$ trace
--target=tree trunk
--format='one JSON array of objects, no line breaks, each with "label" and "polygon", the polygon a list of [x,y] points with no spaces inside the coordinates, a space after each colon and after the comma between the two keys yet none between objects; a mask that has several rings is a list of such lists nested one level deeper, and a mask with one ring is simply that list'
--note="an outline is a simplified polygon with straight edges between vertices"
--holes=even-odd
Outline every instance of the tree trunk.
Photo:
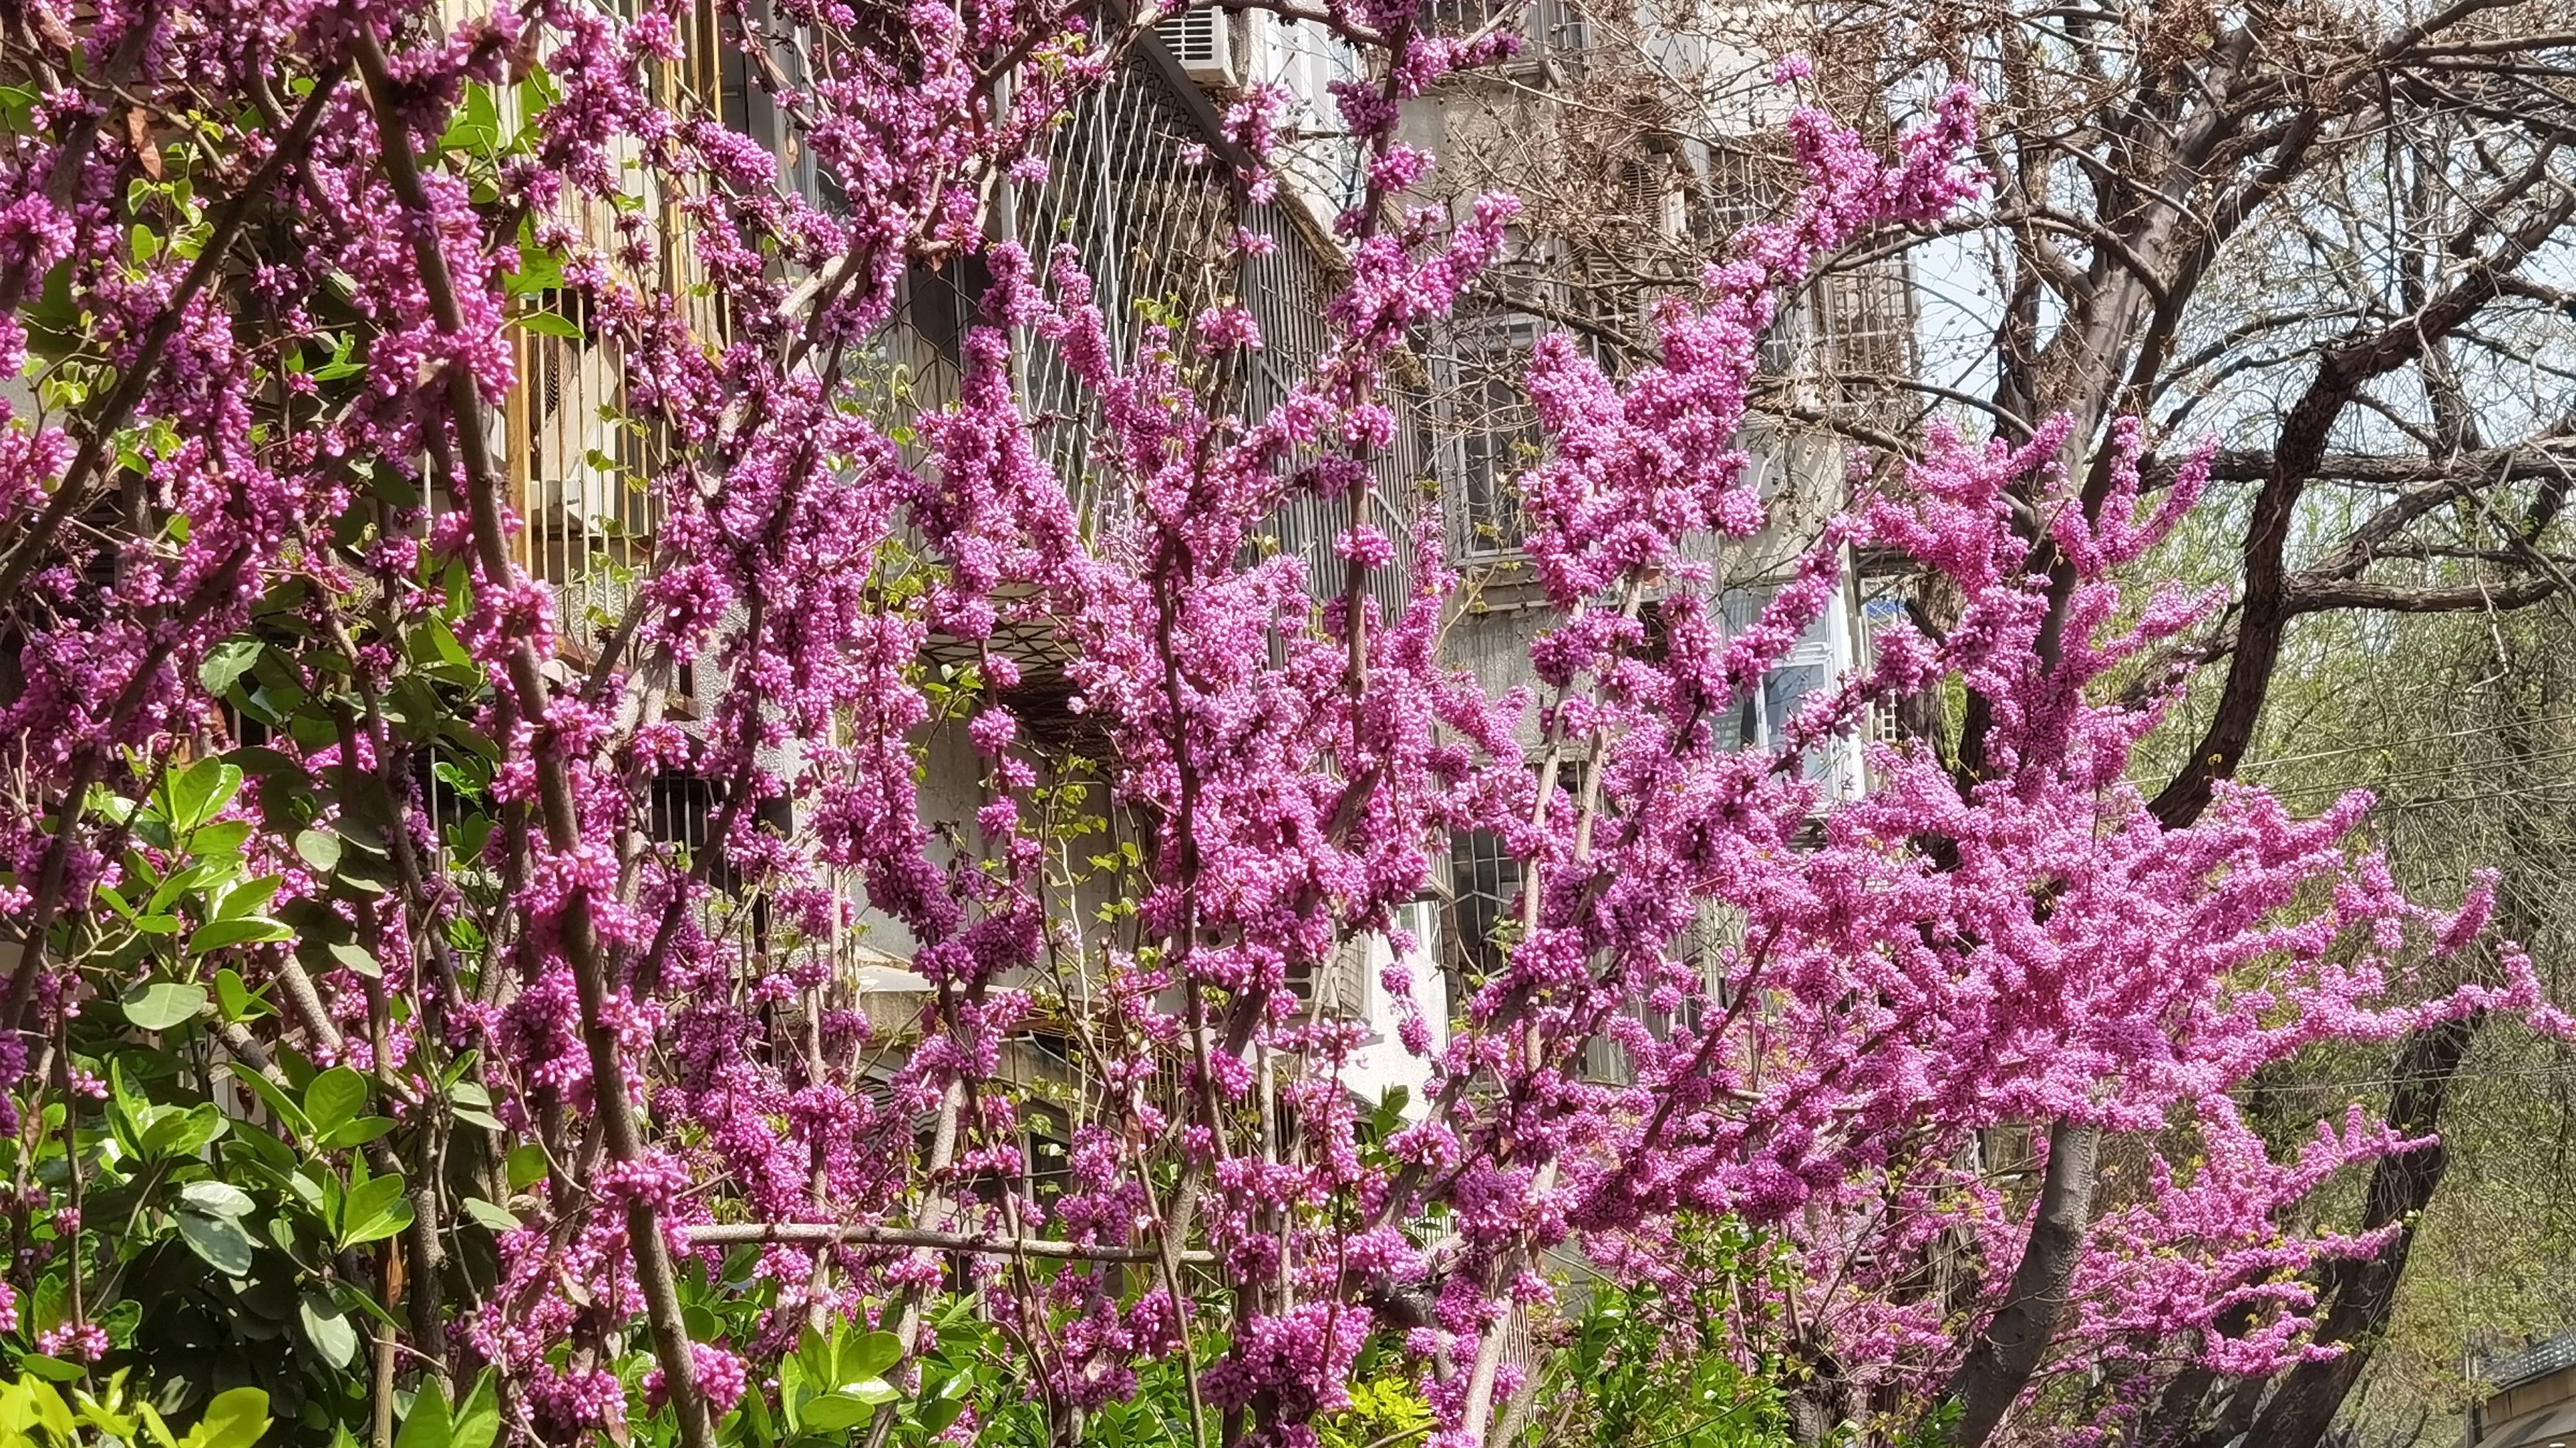
[{"label": "tree trunk", "polygon": [[2028,1242],[2005,1299],[1950,1380],[1944,1396],[1958,1404],[1960,1413],[1950,1433],[1957,1448],[1977,1448],[1988,1440],[2007,1415],[2039,1365],[2053,1338],[2069,1281],[2087,1234],[2099,1148],[2100,1128],[2062,1118],[2050,1128],[2048,1160]]},{"label": "tree trunk", "polygon": [[[2369,1361],[2373,1345],[2388,1324],[2417,1227],[2417,1214],[2430,1202],[2448,1166],[2448,1152],[2438,1142],[2418,1150],[2384,1158],[2375,1166],[2367,1191],[2362,1227],[2369,1231],[2396,1225],[2396,1236],[2380,1253],[2366,1260],[2336,1260],[2320,1273],[2331,1303],[2317,1333],[2318,1342],[2345,1346],[2346,1351],[2328,1360],[2301,1362],[2282,1377],[2250,1427],[2248,1441],[2278,1448],[2315,1448],[2323,1439],[2343,1401]],[[2421,1028],[2409,1034],[2399,1055],[2388,1121],[2410,1135],[2428,1134],[2437,1126],[2460,1065],[2484,1018],[2475,1014]]]}]

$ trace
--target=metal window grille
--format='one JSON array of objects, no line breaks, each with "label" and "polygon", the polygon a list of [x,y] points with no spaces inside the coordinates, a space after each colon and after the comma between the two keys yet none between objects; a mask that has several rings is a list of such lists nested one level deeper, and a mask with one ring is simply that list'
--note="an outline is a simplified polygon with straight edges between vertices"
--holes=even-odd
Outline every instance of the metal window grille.
[{"label": "metal window grille", "polygon": [[[1847,631],[1841,626],[1836,603],[1809,625],[1796,645],[1764,677],[1759,688],[1736,700],[1719,726],[1721,746],[1733,749],[1772,749],[1784,739],[1788,724],[1810,693],[1832,686],[1853,663]],[[1852,762],[1858,742],[1836,738],[1809,749],[1800,759],[1801,774],[1826,785],[1830,793],[1844,794],[1855,786]],[[1731,636],[1751,628],[1770,599],[1770,588],[1728,590],[1719,600],[1726,632]]]},{"label": "metal window grille", "polygon": [[1488,976],[1498,973],[1505,962],[1505,949],[1496,939],[1497,928],[1507,920],[1517,903],[1521,884],[1521,863],[1508,852],[1499,836],[1482,830],[1453,835],[1450,862],[1457,928],[1454,933],[1458,965],[1473,973]]},{"label": "metal window grille", "polygon": [[654,460],[647,426],[626,413],[622,371],[613,346],[588,336],[589,305],[577,292],[557,292],[538,309],[586,335],[569,337],[520,329],[522,427],[519,446],[523,565],[556,590],[558,638],[570,657],[587,664],[628,603],[665,509],[651,482]]},{"label": "metal window grille", "polygon": [[[1080,96],[1049,150],[1047,178],[1013,196],[1010,229],[1041,263],[1068,245],[1091,278],[1112,348],[1129,356],[1158,328],[1177,339],[1212,305],[1242,305],[1260,325],[1264,346],[1209,365],[1200,390],[1218,406],[1256,420],[1283,401],[1330,340],[1325,308],[1343,270],[1332,242],[1290,197],[1247,205],[1228,167],[1209,153],[1216,139],[1204,98],[1140,44],[1116,82]],[[1102,431],[1094,400],[1048,348],[1024,345],[1017,354],[1019,392],[1048,458],[1067,480],[1088,526],[1116,523],[1126,502],[1094,467],[1089,448]],[[916,268],[908,283],[892,352],[911,366],[913,405],[931,408],[954,396],[962,336],[976,321],[980,287],[970,266],[953,277]],[[1416,482],[1431,473],[1422,390],[1401,381],[1387,400],[1401,419],[1395,447],[1371,460],[1376,479],[1366,520],[1398,541],[1398,563],[1371,575],[1370,592],[1383,618],[1400,617],[1413,591],[1404,543],[1418,514]],[[1347,497],[1292,493],[1259,530],[1271,546],[1304,558],[1317,596],[1338,596],[1343,571],[1333,540],[1350,526]],[[1238,228],[1270,239],[1269,251],[1237,260],[1233,241]]]},{"label": "metal window grille", "polygon": [[1455,457],[1449,524],[1452,554],[1463,559],[1517,554],[1526,536],[1518,483],[1520,475],[1540,459],[1542,442],[1536,415],[1521,379],[1541,324],[1526,315],[1502,314],[1468,319],[1450,328],[1441,368],[1447,375],[1443,410]]},{"label": "metal window grille", "polygon": [[2481,1375],[2499,1390],[2510,1388],[2576,1365],[2576,1331],[2552,1337],[2511,1356],[2488,1360],[2483,1366]]}]

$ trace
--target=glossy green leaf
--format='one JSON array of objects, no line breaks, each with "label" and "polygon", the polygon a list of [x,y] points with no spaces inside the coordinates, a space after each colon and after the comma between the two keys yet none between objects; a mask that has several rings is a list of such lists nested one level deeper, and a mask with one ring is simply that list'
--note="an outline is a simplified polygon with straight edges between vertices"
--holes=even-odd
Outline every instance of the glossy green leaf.
[{"label": "glossy green leaf", "polygon": [[76,1442],[76,1424],[68,1405],[54,1387],[44,1381],[30,1381],[25,1385],[34,1401],[38,1421],[62,1444],[69,1445]]},{"label": "glossy green leaf", "polygon": [[350,1189],[341,1209],[340,1241],[344,1247],[392,1237],[411,1225],[414,1214],[409,1200],[403,1196],[404,1182],[398,1175],[373,1178]]},{"label": "glossy green leaf", "polygon": [[164,791],[168,807],[166,812],[171,826],[182,831],[192,830],[209,819],[231,801],[241,782],[241,770],[219,758],[209,757],[197,761],[164,783]]},{"label": "glossy green leaf", "polygon": [[294,849],[299,859],[317,873],[328,874],[337,866],[342,852],[342,844],[337,835],[318,829],[307,829],[298,833],[294,841]]},{"label": "glossy green leaf", "polygon": [[252,1448],[266,1432],[270,1423],[267,1394],[263,1390],[245,1387],[232,1389],[217,1395],[209,1405],[203,1417],[183,1442],[183,1448]]},{"label": "glossy green leaf", "polygon": [[38,1353],[26,1353],[18,1359],[21,1368],[42,1378],[60,1382],[76,1382],[85,1375],[86,1370],[82,1365]]},{"label": "glossy green leaf", "polygon": [[312,1125],[302,1108],[280,1088],[258,1072],[240,1062],[226,1063],[226,1069],[240,1085],[257,1095],[283,1125],[296,1136],[309,1136],[312,1132]]},{"label": "glossy green leaf", "polygon": [[505,1130],[504,1124],[491,1113],[489,1094],[484,1087],[474,1082],[460,1081],[450,1088],[450,1097],[454,1105],[454,1114],[458,1119],[497,1133]]},{"label": "glossy green leaf", "polygon": [[450,1437],[447,1448],[491,1448],[497,1439],[502,1422],[498,1402],[495,1374],[487,1368],[477,1380],[475,1387],[453,1414]]},{"label": "glossy green leaf", "polygon": [[800,1415],[804,1428],[827,1432],[850,1428],[866,1422],[874,1416],[876,1409],[874,1402],[849,1392],[834,1392],[808,1400],[801,1406]]},{"label": "glossy green leaf", "polygon": [[274,1014],[274,1009],[249,989],[238,972],[226,967],[215,972],[215,996],[222,1019],[229,1021],[239,1021]]},{"label": "glossy green leaf", "polygon": [[515,319],[518,326],[530,333],[574,340],[582,340],[584,333],[578,324],[556,313],[538,311],[526,313]]},{"label": "glossy green leaf", "polygon": [[229,1124],[213,1103],[203,1103],[187,1110],[164,1106],[145,1130],[139,1144],[143,1156],[154,1159],[192,1155],[225,1133]]},{"label": "glossy green leaf", "polygon": [[218,644],[210,650],[198,671],[199,683],[210,693],[217,696],[224,695],[257,664],[263,646],[258,641],[245,639],[232,639]]},{"label": "glossy green leaf", "polygon": [[119,1001],[128,1022],[141,1029],[155,1031],[170,1030],[202,1014],[208,1003],[208,993],[204,987],[189,983],[162,981],[145,983],[127,991]]},{"label": "glossy green leaf", "polygon": [[394,1448],[453,1448],[453,1425],[446,1397],[432,1384],[415,1395],[411,1408],[394,1440]]},{"label": "glossy green leaf", "polygon": [[364,1116],[321,1134],[320,1141],[327,1146],[342,1148],[362,1146],[379,1139],[390,1132],[396,1124],[391,1118],[380,1116]]},{"label": "glossy green leaf", "polygon": [[549,1175],[549,1164],[544,1150],[533,1143],[523,1143],[511,1148],[506,1162],[508,1183],[513,1193],[525,1190]]},{"label": "glossy green leaf", "polygon": [[238,1220],[183,1210],[175,1215],[180,1236],[197,1256],[228,1276],[238,1278],[248,1276],[253,1260],[253,1242]]},{"label": "glossy green leaf", "polygon": [[201,926],[190,935],[188,946],[190,953],[200,954],[243,944],[269,943],[291,939],[294,932],[282,922],[254,915],[237,918],[219,919]]},{"label": "glossy green leaf", "polygon": [[247,919],[272,900],[283,882],[283,876],[271,874],[239,882],[226,889],[215,916],[219,920]]},{"label": "glossy green leaf", "polygon": [[302,1109],[315,1131],[326,1134],[354,1120],[368,1099],[369,1089],[365,1078],[353,1068],[339,1065],[321,1073],[306,1087]]},{"label": "glossy green leaf", "polygon": [[900,1341],[892,1332],[874,1331],[860,1336],[843,1346],[839,1355],[838,1370],[844,1382],[852,1379],[876,1377],[895,1365],[903,1357]]},{"label": "glossy green leaf", "polygon": [[346,1368],[356,1359],[359,1333],[344,1310],[325,1293],[307,1290],[299,1302],[298,1321],[308,1342],[333,1366]]},{"label": "glossy green leaf", "polygon": [[247,1193],[226,1182],[205,1180],[186,1184],[179,1191],[180,1200],[185,1209],[211,1216],[238,1218],[246,1215],[255,1209],[255,1202]]},{"label": "glossy green leaf", "polygon": [[237,853],[249,838],[254,828],[249,820],[231,820],[206,825],[193,832],[188,842],[191,849],[200,856],[229,855]]}]

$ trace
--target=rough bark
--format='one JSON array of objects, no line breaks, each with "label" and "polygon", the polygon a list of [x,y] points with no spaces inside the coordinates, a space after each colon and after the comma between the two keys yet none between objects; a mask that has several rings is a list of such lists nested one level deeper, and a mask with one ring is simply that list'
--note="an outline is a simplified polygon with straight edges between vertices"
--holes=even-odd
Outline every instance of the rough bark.
[{"label": "rough bark", "polygon": [[1960,1448],[1975,1448],[1991,1439],[2046,1356],[2065,1302],[2066,1288],[2087,1231],[2098,1168],[2099,1128],[2062,1118],[2050,1128],[2048,1164],[2036,1205],[2029,1239],[2006,1296],[1947,1385],[1945,1396],[1959,1407],[1950,1438]]},{"label": "rough bark", "polygon": [[[2395,1236],[2378,1254],[2366,1259],[2341,1259],[2326,1264],[2319,1276],[2331,1304],[2317,1331],[2318,1342],[2348,1349],[2334,1358],[2301,1362],[2280,1377],[2248,1430],[2248,1442],[2287,1448],[2313,1448],[2323,1440],[2343,1402],[2369,1362],[2371,1345],[2388,1325],[2422,1210],[2430,1203],[2449,1165],[2448,1151],[2437,1142],[2414,1151],[2383,1158],[2374,1169],[2366,1194],[2362,1227],[2366,1232],[2395,1226]],[[2474,1014],[2420,1029],[2408,1035],[2398,1058],[2388,1122],[2411,1135],[2429,1135],[2437,1128],[2464,1058],[2484,1019]]]}]

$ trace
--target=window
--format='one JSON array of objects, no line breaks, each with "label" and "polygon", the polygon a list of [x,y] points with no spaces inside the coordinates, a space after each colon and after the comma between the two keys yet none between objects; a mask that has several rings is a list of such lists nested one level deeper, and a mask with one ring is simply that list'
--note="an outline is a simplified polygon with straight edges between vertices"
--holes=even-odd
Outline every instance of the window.
[{"label": "window", "polygon": [[916,261],[908,267],[905,286],[907,318],[920,337],[951,367],[962,366],[962,346],[969,330],[981,320],[984,296],[990,286],[990,276],[980,255],[950,257],[947,266],[935,270]]},{"label": "window", "polygon": [[1071,1184],[1069,1153],[1071,1134],[1069,1122],[1064,1112],[1054,1106],[1034,1101],[1024,1104],[1023,1162],[1025,1175],[1020,1190],[1037,1203],[1043,1218],[1053,1219],[1056,1203]]},{"label": "window", "polygon": [[[717,105],[724,124],[764,146],[780,164],[780,178],[787,188],[816,208],[833,213],[846,212],[846,200],[836,180],[821,170],[811,147],[797,134],[797,123],[773,101],[767,71],[757,74],[747,59],[745,27],[765,37],[773,26],[766,0],[750,0],[738,18],[728,15],[722,20],[726,32],[720,52]],[[792,89],[808,85],[803,48],[782,42],[766,41],[771,59]]]},{"label": "window", "polygon": [[1585,1041],[1578,1070],[1579,1079],[1600,1084],[1625,1085],[1633,1082],[1633,1069],[1626,1050],[1609,1032],[1610,1019],[1605,1019],[1600,1030]]},{"label": "window", "polygon": [[[1811,693],[1833,686],[1854,664],[1850,627],[1839,597],[1806,630],[1784,658],[1764,676],[1759,690],[1737,699],[1717,728],[1720,747],[1732,750],[1777,748],[1785,740],[1789,723]],[[1857,763],[1854,741],[1836,738],[1808,750],[1799,762],[1803,776],[1823,784],[1832,797],[1846,797],[1857,792]],[[1771,599],[1772,589],[1727,591],[1720,603],[1726,632],[1732,637],[1751,626]]]},{"label": "window", "polygon": [[1459,527],[1461,556],[1517,553],[1525,536],[1519,489],[1519,476],[1539,460],[1542,436],[1521,378],[1539,329],[1529,317],[1493,318],[1458,330],[1452,362],[1455,383],[1450,400],[1451,426],[1460,443]]},{"label": "window", "polygon": [[1501,971],[1506,949],[1494,940],[1495,931],[1517,908],[1521,875],[1519,863],[1506,849],[1500,837],[1483,830],[1453,835],[1451,861],[1457,948],[1454,967],[1476,976],[1491,976]]}]

